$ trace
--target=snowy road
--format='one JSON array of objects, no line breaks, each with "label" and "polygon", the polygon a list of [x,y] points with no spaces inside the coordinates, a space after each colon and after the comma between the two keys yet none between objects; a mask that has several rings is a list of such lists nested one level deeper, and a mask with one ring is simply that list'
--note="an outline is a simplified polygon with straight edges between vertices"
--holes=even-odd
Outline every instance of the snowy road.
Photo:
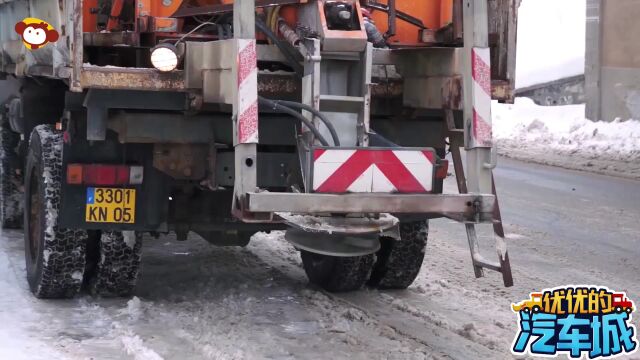
[{"label": "snowy road", "polygon": [[[0,244],[0,359],[213,359],[298,358],[319,359],[342,358],[367,359],[510,359],[509,348],[515,334],[515,316],[509,309],[510,302],[525,299],[530,291],[565,284],[590,283],[627,291],[632,300],[640,301],[640,221],[640,182],[574,172],[502,159],[496,174],[516,285],[509,289],[503,288],[499,274],[489,272],[486,278],[474,280],[463,227],[448,220],[433,221],[425,264],[418,280],[408,291],[398,292],[363,291],[349,294],[328,295],[308,285],[297,254],[282,238],[281,233],[257,234],[247,249],[216,248],[196,239],[178,242],[169,237],[145,241],[142,278],[133,300],[99,300],[86,296],[70,301],[39,301],[30,297],[24,277],[22,233],[4,231]],[[480,227],[487,255],[493,254],[489,227]]]}]

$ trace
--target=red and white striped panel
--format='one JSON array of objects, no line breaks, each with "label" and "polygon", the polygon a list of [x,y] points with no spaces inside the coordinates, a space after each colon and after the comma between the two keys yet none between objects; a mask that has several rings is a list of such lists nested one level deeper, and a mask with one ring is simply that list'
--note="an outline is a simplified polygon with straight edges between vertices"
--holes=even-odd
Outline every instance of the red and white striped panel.
[{"label": "red and white striped panel", "polygon": [[489,147],[493,146],[492,131],[491,106],[491,79],[490,48],[472,48],[472,67],[473,89],[473,117],[472,132],[470,148],[485,147]]},{"label": "red and white striped panel", "polygon": [[257,59],[256,44],[255,40],[238,39],[237,42],[238,49],[237,60],[237,68],[238,94],[237,98],[238,104],[237,129],[238,139],[237,143],[258,143],[258,99],[257,76],[258,72],[257,63]]},{"label": "red and white striped panel", "polygon": [[435,157],[433,150],[419,149],[396,150],[384,149],[315,149],[313,155],[313,191],[323,193],[427,193],[432,191],[433,185]]}]

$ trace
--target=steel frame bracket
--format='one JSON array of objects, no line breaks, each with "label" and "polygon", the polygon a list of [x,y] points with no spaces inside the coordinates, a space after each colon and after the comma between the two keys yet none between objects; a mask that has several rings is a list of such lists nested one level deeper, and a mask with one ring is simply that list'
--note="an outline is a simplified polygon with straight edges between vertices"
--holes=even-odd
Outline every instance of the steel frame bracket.
[{"label": "steel frame bracket", "polygon": [[279,212],[288,212],[302,214],[342,213],[377,213],[437,215],[460,219],[466,222],[473,223],[480,222],[493,223],[495,196],[488,194],[392,194],[382,193],[348,194],[291,193],[251,192],[246,194],[246,207],[248,211],[268,213]]},{"label": "steel frame bracket", "polygon": [[118,109],[149,109],[149,104],[153,104],[153,109],[158,110],[181,111],[188,109],[188,103],[186,94],[182,93],[147,91],[133,91],[90,89],[84,99],[83,105],[87,110],[87,140],[94,141],[102,141],[106,139],[106,135],[108,116],[108,110],[113,108]]},{"label": "steel frame bracket", "polygon": [[234,192],[232,207],[232,215],[245,222],[263,222],[272,220],[272,214],[252,214],[246,207],[245,197],[247,193],[257,191],[257,160],[258,126],[257,52],[255,37],[255,0],[236,0],[233,4],[233,14],[234,36],[236,43],[236,48],[235,60],[232,65],[232,78],[236,80],[233,95],[233,113],[232,117],[234,137],[235,177]]}]

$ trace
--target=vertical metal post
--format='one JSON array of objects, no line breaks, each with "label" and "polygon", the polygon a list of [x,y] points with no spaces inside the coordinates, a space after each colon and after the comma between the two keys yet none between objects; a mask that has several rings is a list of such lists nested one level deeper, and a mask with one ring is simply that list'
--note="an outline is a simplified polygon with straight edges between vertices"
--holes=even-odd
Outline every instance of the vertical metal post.
[{"label": "vertical metal post", "polygon": [[[305,46],[302,48],[305,53],[304,66],[304,75],[302,79],[302,102],[307,105],[312,106],[315,110],[320,110],[320,93],[321,49],[321,43],[319,39],[309,39],[305,40]],[[303,115],[314,122],[314,125],[318,126],[320,121],[307,111],[302,111]],[[303,127],[303,131],[310,131]]]},{"label": "vertical metal post", "polygon": [[497,193],[495,186],[495,181],[493,181],[492,191],[496,198],[494,210],[494,222],[493,226],[496,243],[496,249],[498,254],[501,272],[503,276],[503,282],[506,288],[513,286],[513,280],[509,257],[505,236]]},{"label": "vertical metal post", "polygon": [[491,130],[491,78],[488,33],[488,0],[464,0],[463,6],[464,48],[464,55],[463,76],[465,148],[467,152],[467,181],[468,191],[472,193],[491,193],[492,185],[491,170],[496,165],[491,153],[493,144]]},{"label": "vertical metal post", "polygon": [[[320,110],[320,95],[321,49],[321,43],[319,39],[305,39],[300,49],[304,57],[304,75],[302,79],[302,88],[301,95],[303,103],[312,107],[317,110]],[[301,127],[301,134],[298,138],[298,153],[301,163],[303,180],[305,184],[305,190],[310,193],[312,187],[309,183],[312,163],[310,157],[311,153],[310,149],[314,144],[317,141],[311,131],[305,127]],[[315,127],[319,127],[319,120],[308,111],[302,111],[302,115],[313,121]]]},{"label": "vertical metal post", "polygon": [[234,39],[255,39],[255,0],[239,0],[235,1],[234,0],[233,13]]},{"label": "vertical metal post", "polygon": [[82,0],[70,0],[66,2],[65,12],[68,19],[71,16],[73,28],[70,35],[71,39],[70,45],[71,49],[72,68],[70,80],[70,90],[74,92],[82,92],[82,88],[80,79],[83,62],[83,29],[82,31],[83,21]]},{"label": "vertical metal post", "polygon": [[362,64],[363,68],[362,81],[362,88],[363,100],[362,109],[358,114],[358,142],[359,146],[365,147],[369,146],[370,119],[371,87],[372,66],[373,52],[373,44],[369,42],[362,55]]},{"label": "vertical metal post", "polygon": [[257,158],[258,124],[257,83],[257,62],[255,38],[255,5],[254,0],[235,0],[233,7],[234,40],[237,58],[233,65],[233,78],[238,80],[234,90],[233,107],[235,166],[235,176],[233,213],[243,220],[247,220],[250,216],[244,213],[244,197],[247,192],[257,191]]}]

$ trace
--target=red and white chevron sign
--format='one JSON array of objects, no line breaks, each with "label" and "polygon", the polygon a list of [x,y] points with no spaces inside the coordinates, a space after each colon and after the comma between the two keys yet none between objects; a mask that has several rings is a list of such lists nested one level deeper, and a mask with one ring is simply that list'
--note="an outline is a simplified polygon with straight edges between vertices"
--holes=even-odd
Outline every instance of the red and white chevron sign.
[{"label": "red and white chevron sign", "polygon": [[258,143],[258,102],[257,73],[258,75],[256,45],[255,40],[238,39],[237,71],[238,92],[237,97],[238,104],[237,119],[237,129],[238,143]]},{"label": "red and white chevron sign", "polygon": [[472,48],[472,67],[473,89],[473,117],[472,132],[470,148],[483,147],[491,147],[493,144],[492,136],[491,101],[491,79],[490,52],[490,48]]},{"label": "red and white chevron sign", "polygon": [[397,150],[381,149],[315,149],[313,155],[313,191],[323,193],[427,193],[432,191],[433,185],[435,162],[435,155],[432,149],[401,149]]}]

